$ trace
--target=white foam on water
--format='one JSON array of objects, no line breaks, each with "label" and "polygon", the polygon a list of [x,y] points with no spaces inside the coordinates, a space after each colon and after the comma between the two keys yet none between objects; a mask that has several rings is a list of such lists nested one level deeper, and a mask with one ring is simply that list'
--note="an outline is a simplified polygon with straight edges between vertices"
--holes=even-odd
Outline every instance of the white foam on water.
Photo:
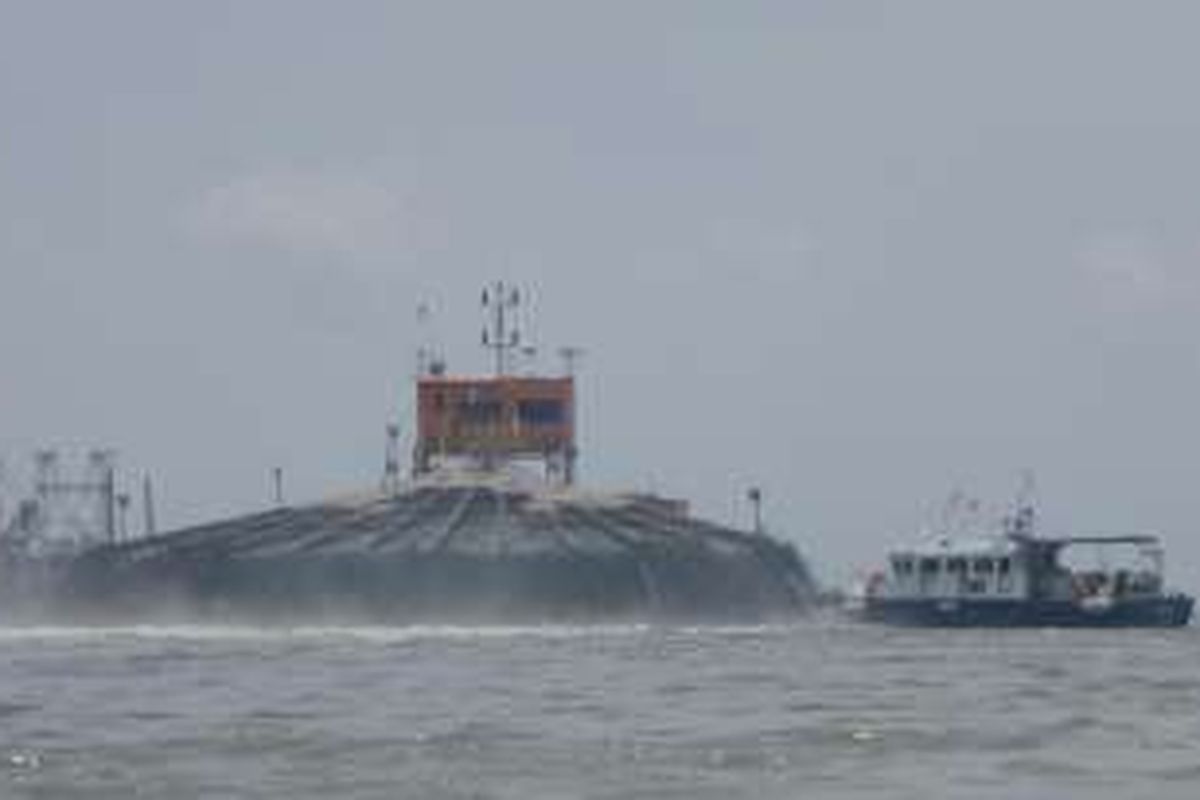
[{"label": "white foam on water", "polygon": [[645,625],[564,626],[473,626],[439,625],[385,626],[343,626],[333,625],[277,626],[168,624],[94,627],[56,626],[33,626],[0,628],[0,641],[116,639],[121,638],[144,639],[174,639],[208,641],[253,640],[352,639],[385,643],[418,639],[469,639],[526,637],[563,638],[604,635],[631,635],[643,633],[650,628]]},{"label": "white foam on water", "polygon": [[227,624],[177,624],[113,626],[61,626],[47,625],[0,627],[0,642],[43,640],[102,640],[125,639],[216,641],[306,640],[337,639],[385,643],[419,640],[471,640],[524,638],[555,639],[637,636],[653,633],[665,635],[719,637],[727,635],[759,635],[781,630],[787,626],[758,625],[678,626],[645,623],[618,624],[473,625],[423,624],[401,626],[371,625],[322,625],[266,626]]}]

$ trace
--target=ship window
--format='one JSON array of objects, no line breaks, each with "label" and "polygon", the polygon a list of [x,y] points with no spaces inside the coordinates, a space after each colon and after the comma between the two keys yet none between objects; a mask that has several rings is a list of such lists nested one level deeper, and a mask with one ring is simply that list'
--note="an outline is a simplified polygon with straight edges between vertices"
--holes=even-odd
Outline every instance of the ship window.
[{"label": "ship window", "polygon": [[920,570],[922,574],[937,574],[940,569],[940,560],[933,558],[926,558],[920,560]]},{"label": "ship window", "polygon": [[979,558],[974,561],[973,569],[976,574],[987,574],[992,572],[993,568],[993,561],[989,558]]},{"label": "ship window", "polygon": [[463,402],[457,409],[458,416],[464,423],[479,425],[498,424],[501,417],[501,404],[494,401]]},{"label": "ship window", "polygon": [[522,400],[518,406],[518,418],[522,424],[533,425],[558,425],[564,422],[565,416],[563,403],[557,400],[538,399]]},{"label": "ship window", "polygon": [[947,563],[947,572],[952,573],[965,573],[967,570],[967,563],[965,558],[950,558]]},{"label": "ship window", "polygon": [[1004,576],[1009,574],[1010,570],[1010,558],[1002,558],[997,561],[997,568],[1000,575]]},{"label": "ship window", "polygon": [[904,575],[911,574],[913,567],[913,562],[907,558],[895,558],[893,561],[893,566],[894,572],[898,575]]}]

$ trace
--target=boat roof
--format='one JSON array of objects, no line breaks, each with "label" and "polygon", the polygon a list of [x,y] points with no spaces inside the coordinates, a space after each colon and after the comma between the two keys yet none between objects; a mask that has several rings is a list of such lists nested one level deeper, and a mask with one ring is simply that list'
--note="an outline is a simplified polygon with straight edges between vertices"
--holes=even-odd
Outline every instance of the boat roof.
[{"label": "boat roof", "polygon": [[889,555],[893,557],[974,557],[1011,555],[1023,547],[1060,549],[1073,545],[1096,545],[1101,546],[1130,544],[1140,546],[1158,545],[1160,541],[1158,537],[1146,534],[1127,535],[1092,535],[1061,537],[1022,537],[1001,535],[988,537],[965,538],[951,537],[939,537],[926,540],[910,546],[891,549]]},{"label": "boat roof", "polygon": [[1079,544],[1106,545],[1126,544],[1145,545],[1159,544],[1159,540],[1157,536],[1146,534],[1134,534],[1130,535],[1112,535],[1100,536],[1090,535],[1052,538],[1048,541],[1058,542],[1064,545]]},{"label": "boat roof", "polygon": [[927,540],[910,547],[898,548],[891,551],[891,556],[930,557],[960,556],[964,557],[1012,555],[1018,548],[1018,543],[1008,537],[994,537],[969,539],[945,537]]}]

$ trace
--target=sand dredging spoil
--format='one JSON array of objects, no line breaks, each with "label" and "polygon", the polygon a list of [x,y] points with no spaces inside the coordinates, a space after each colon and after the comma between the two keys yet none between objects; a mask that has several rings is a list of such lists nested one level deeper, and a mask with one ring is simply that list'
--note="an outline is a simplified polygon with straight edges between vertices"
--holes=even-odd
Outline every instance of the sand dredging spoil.
[{"label": "sand dredging spoil", "polygon": [[168,617],[196,619],[407,621],[533,621],[639,619],[759,620],[793,615],[809,604],[815,592],[806,564],[791,546],[764,535],[745,532],[693,518],[682,503],[646,494],[596,494],[569,488],[524,489],[482,481],[417,484],[398,493],[271,510],[123,544],[97,548],[71,561],[55,581],[64,591],[52,592],[54,609],[73,618],[155,619]]}]

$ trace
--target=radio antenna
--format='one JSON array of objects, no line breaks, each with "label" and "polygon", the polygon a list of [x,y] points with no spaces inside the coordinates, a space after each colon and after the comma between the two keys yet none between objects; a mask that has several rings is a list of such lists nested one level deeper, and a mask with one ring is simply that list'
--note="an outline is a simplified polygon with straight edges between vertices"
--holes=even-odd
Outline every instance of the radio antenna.
[{"label": "radio antenna", "polygon": [[490,286],[484,288],[481,298],[483,307],[487,320],[482,335],[482,346],[493,351],[496,377],[501,377],[508,373],[509,354],[521,346],[521,335],[514,318],[521,301],[519,290],[501,281],[497,281]]}]

